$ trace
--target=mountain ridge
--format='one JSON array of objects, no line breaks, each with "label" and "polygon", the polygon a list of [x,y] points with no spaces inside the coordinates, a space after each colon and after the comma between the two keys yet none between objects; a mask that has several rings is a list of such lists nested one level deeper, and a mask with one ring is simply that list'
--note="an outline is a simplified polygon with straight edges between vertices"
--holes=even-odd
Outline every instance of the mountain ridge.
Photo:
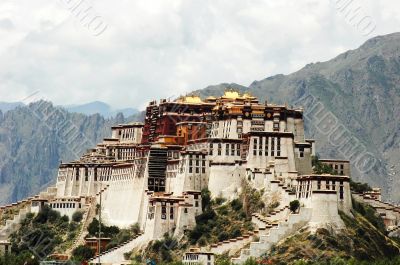
[{"label": "mountain ridge", "polygon": [[[137,114],[139,110],[135,108],[114,108],[108,104],[104,102],[100,101],[94,101],[86,103],[81,104],[63,105],[57,105],[57,106],[65,109],[70,112],[83,114],[88,115],[92,115],[97,113],[107,118],[115,117],[118,113],[122,113],[125,116],[129,116]],[[23,102],[0,102],[0,109],[3,113],[25,105]]]},{"label": "mountain ridge", "polygon": [[143,119],[141,112],[136,116],[125,117],[121,112],[114,117],[107,119],[98,114],[90,115],[71,113],[46,101],[38,101],[25,106],[19,107],[4,113],[0,112],[0,205],[19,200],[37,194],[56,180],[58,166],[61,160],[68,161],[76,159],[87,149],[92,147],[110,134],[110,126],[118,124]]},{"label": "mountain ridge", "polygon": [[[262,100],[280,104],[288,104],[300,106],[307,103],[305,95],[311,95],[322,104],[326,112],[332,115],[358,140],[368,153],[372,153],[376,161],[376,165],[366,172],[358,172],[353,163],[353,175],[355,179],[368,182],[372,185],[384,187],[384,195],[395,201],[400,201],[400,196],[392,189],[393,185],[400,185],[400,180],[393,177],[400,172],[400,165],[397,161],[400,157],[398,150],[400,129],[400,110],[398,106],[400,99],[400,40],[400,32],[387,35],[381,36],[370,39],[356,49],[347,51],[327,61],[308,64],[296,72],[286,75],[280,74],[253,81],[248,87],[236,84],[221,84],[194,91],[204,97],[208,96],[214,93],[221,94],[224,88],[237,87],[240,92],[249,91]],[[325,150],[319,154],[325,157],[333,157],[353,160],[352,157],[345,157],[329,142],[329,138],[321,133],[319,128],[311,121],[306,122],[306,133],[310,138],[314,137],[321,144],[316,150]],[[306,110],[314,106],[304,106]]]},{"label": "mountain ridge", "polygon": [[[305,105],[305,111],[311,108],[306,96],[311,95],[323,105],[325,112],[333,115],[338,121],[376,160],[374,166],[366,172],[358,172],[353,163],[352,171],[354,179],[383,187],[385,198],[400,202],[400,195],[392,188],[400,185],[400,179],[395,177],[400,171],[399,155],[400,139],[400,87],[400,32],[387,35],[372,38],[356,49],[347,51],[327,61],[308,64],[292,74],[279,74],[254,81],[248,86],[232,83],[223,83],[206,87],[192,92],[204,97],[212,95],[222,95],[225,89],[235,89],[241,92],[251,92],[262,101],[297,106]],[[33,194],[55,179],[59,159],[72,160],[71,153],[67,153],[61,139],[52,140],[56,135],[47,128],[43,127],[29,112],[29,106],[20,106],[11,110],[0,112],[0,168],[0,203],[14,201]],[[68,113],[67,117],[76,123],[79,130],[87,132],[94,144],[110,134],[109,127],[114,124],[143,119],[143,112],[139,112],[127,119],[122,113],[107,119],[98,114],[88,115],[69,113],[66,109],[54,106],[49,103],[51,110],[62,110]],[[328,157],[355,160],[350,157],[346,157],[330,141],[329,136],[322,134],[317,123],[306,119],[306,133],[309,138],[315,138],[318,142],[317,151],[321,157]],[[8,153],[18,158],[10,164],[3,164]],[[33,129],[39,135],[44,136],[31,139]],[[60,126],[56,121],[52,121],[54,126]],[[24,152],[28,153],[32,152],[31,156],[23,155]],[[34,164],[31,159],[36,159]],[[28,180],[26,185],[23,180]],[[43,139],[49,139],[48,143]],[[33,183],[35,187],[29,187]],[[31,165],[33,170],[28,169]]]}]

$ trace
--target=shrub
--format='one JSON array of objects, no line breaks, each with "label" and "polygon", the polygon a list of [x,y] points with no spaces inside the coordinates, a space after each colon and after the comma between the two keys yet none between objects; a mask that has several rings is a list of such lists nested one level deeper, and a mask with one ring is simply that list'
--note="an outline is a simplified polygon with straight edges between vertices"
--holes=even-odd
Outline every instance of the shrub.
[{"label": "shrub", "polygon": [[136,224],[131,225],[130,229],[133,234],[136,235],[140,233],[140,225],[138,223],[134,223]]},{"label": "shrub", "polygon": [[69,217],[67,215],[63,215],[60,219],[61,222],[68,223],[69,221]]},{"label": "shrub", "polygon": [[43,224],[48,222],[53,223],[60,219],[60,213],[52,209],[48,206],[44,206],[34,219],[34,222]]},{"label": "shrub", "polygon": [[327,165],[320,162],[318,156],[313,156],[312,158],[312,162],[313,170],[315,174],[328,174],[337,175],[338,173],[334,169]]},{"label": "shrub", "polygon": [[217,197],[216,199],[215,197],[215,202],[218,206],[219,205],[223,204],[226,200],[225,198],[221,197]]},{"label": "shrub", "polygon": [[203,188],[201,192],[202,206],[202,210],[205,211],[205,210],[210,208],[211,206],[211,193],[207,188]]},{"label": "shrub", "polygon": [[352,191],[359,193],[363,193],[368,191],[372,191],[372,188],[366,183],[355,182],[351,180],[350,181],[350,187]]},{"label": "shrub", "polygon": [[293,200],[295,201],[291,201],[289,205],[290,211],[294,213],[298,211],[296,210],[298,210],[300,206],[300,202],[297,200]]},{"label": "shrub", "polygon": [[243,206],[242,202],[238,199],[233,199],[235,200],[232,200],[230,204],[231,204],[232,209],[236,211],[240,211],[241,210]]},{"label": "shrub", "polygon": [[79,261],[83,261],[88,260],[94,256],[95,252],[94,250],[87,246],[81,245],[74,249],[72,253],[73,257],[73,259]]},{"label": "shrub", "polygon": [[247,259],[244,263],[244,265],[258,265],[257,261],[253,258],[251,257]]},{"label": "shrub", "polygon": [[73,221],[78,223],[82,221],[83,216],[83,212],[79,211],[76,211],[72,216],[72,221]]},{"label": "shrub", "polygon": [[224,231],[222,231],[218,236],[218,240],[220,241],[224,241],[228,239],[229,237],[228,233]]}]

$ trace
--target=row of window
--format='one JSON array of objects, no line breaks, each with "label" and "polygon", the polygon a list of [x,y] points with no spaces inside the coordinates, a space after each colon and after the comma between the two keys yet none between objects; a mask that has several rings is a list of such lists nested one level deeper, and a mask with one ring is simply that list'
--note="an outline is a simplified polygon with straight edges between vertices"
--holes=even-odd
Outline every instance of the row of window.
[{"label": "row of window", "polygon": [[67,208],[81,208],[81,203],[78,203],[78,207],[74,206],[76,205],[76,203],[64,202],[62,203],[51,203],[49,204],[50,208],[56,209]]},{"label": "row of window", "polygon": [[256,156],[281,156],[281,138],[279,137],[260,137],[256,138],[253,138],[253,145],[252,143],[253,151],[253,155]]},{"label": "row of window", "polygon": [[220,156],[221,156],[223,152],[222,150],[225,149],[225,156],[240,156],[240,144],[236,144],[232,143],[230,144],[228,143],[224,144],[220,143],[216,144],[212,143],[210,144],[209,155],[214,155],[214,145],[218,146],[217,147],[217,155]]},{"label": "row of window", "polygon": [[194,155],[189,155],[189,173],[194,173],[192,172],[199,173],[205,173],[206,171],[206,156],[202,154],[203,155],[198,155],[192,156]]},{"label": "row of window", "polygon": [[[308,182],[302,182],[298,187],[298,198],[307,198],[310,196],[311,190],[311,181],[306,181]],[[325,180],[325,190],[336,190],[336,181],[331,181],[327,180],[326,182]],[[342,201],[344,198],[344,188],[343,181],[339,181],[339,196]],[[318,179],[317,184],[317,190],[321,190],[322,188],[322,181]]]}]

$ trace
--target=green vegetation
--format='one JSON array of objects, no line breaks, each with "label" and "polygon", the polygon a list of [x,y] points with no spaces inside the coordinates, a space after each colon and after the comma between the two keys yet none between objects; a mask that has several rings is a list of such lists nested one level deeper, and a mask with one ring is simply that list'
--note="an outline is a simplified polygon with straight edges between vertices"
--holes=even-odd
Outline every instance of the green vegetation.
[{"label": "green vegetation", "polygon": [[289,205],[290,210],[292,213],[296,213],[297,211],[300,207],[300,202],[298,200],[294,200],[290,202]]},{"label": "green vegetation", "polygon": [[172,265],[182,265],[183,263],[181,262],[182,256],[184,250],[188,246],[184,244],[178,244],[178,241],[166,233],[163,238],[164,239],[152,241],[143,252],[143,256],[141,255],[137,255],[131,256],[132,264],[138,265],[141,264],[145,264],[147,261],[151,260],[155,262],[155,264]]},{"label": "green vegetation", "polygon": [[341,258],[333,258],[332,260],[328,261],[316,261],[314,262],[301,260],[293,263],[293,265],[400,265],[400,258],[396,257],[398,258],[388,259],[382,259],[374,261],[359,261],[353,258],[349,260],[348,260]]},{"label": "green vegetation", "polygon": [[79,224],[73,221],[69,222],[68,216],[61,216],[58,212],[53,210],[49,207],[45,206],[38,214],[36,217],[32,214],[28,214],[26,218],[21,223],[21,228],[13,234],[11,235],[12,251],[14,253],[21,253],[25,251],[34,251],[35,254],[43,258],[54,252],[66,250],[71,245],[78,231]]},{"label": "green vegetation", "polygon": [[3,209],[5,210],[0,210],[0,227],[5,225],[7,220],[13,219],[15,215],[18,215],[19,211],[28,205],[30,203],[23,203],[7,208]]},{"label": "green vegetation", "polygon": [[[245,212],[245,208],[242,202],[245,197],[247,201],[253,202],[255,200],[254,196],[244,197],[241,199],[236,199],[228,203],[221,204],[221,201],[211,201],[208,190],[204,189],[202,192],[203,197],[203,213],[196,217],[196,227],[188,233],[188,239],[190,244],[203,246],[207,244],[214,243],[232,238],[238,237],[247,232],[253,230],[253,227],[251,221],[251,213],[249,218]],[[248,206],[250,212],[253,208]]]},{"label": "green vegetation", "polygon": [[95,253],[95,251],[89,247],[87,246],[79,246],[73,250],[72,255],[73,255],[72,260],[80,262],[88,260],[94,257]]},{"label": "green vegetation", "polygon": [[108,249],[115,247],[132,239],[137,235],[140,233],[140,228],[139,224],[134,224],[128,229],[119,229],[119,232],[112,237],[110,243],[105,247]]},{"label": "green vegetation", "polygon": [[[120,231],[120,229],[116,226],[108,226],[102,223],[101,228],[101,237],[107,237],[112,238],[116,236]],[[99,226],[100,224],[97,218],[94,218],[92,222],[88,225],[88,230],[89,236],[96,237],[98,237],[99,233]]]},{"label": "green vegetation", "polygon": [[355,202],[353,202],[354,208],[353,212],[354,218],[347,215],[341,212],[340,215],[346,226],[346,229],[338,230],[333,227],[320,228],[314,234],[305,228],[301,230],[297,233],[272,249],[271,253],[256,261],[263,264],[268,264],[323,265],[332,265],[349,264],[353,265],[382,264],[399,264],[399,244],[386,236],[382,220],[375,210],[369,206]]},{"label": "green vegetation", "polygon": [[76,211],[72,216],[72,220],[77,223],[81,222],[83,217],[83,212],[81,211]]},{"label": "green vegetation", "polygon": [[17,254],[13,253],[5,256],[0,256],[0,265],[39,265],[39,261],[37,257],[35,257],[32,253],[28,251],[27,251],[22,252]]},{"label": "green vegetation", "polygon": [[372,191],[372,188],[366,183],[355,182],[351,180],[350,179],[350,184],[351,190],[358,193],[362,193],[370,191]]},{"label": "green vegetation", "polygon": [[361,215],[376,228],[382,233],[384,234],[386,233],[386,229],[384,223],[382,219],[376,211],[375,209],[370,206],[366,204],[360,203],[354,200],[352,200],[353,208],[355,212]]},{"label": "green vegetation", "polygon": [[313,156],[312,159],[312,165],[314,173],[315,174],[328,174],[337,175],[338,173],[331,167],[319,161],[319,157],[317,156]]},{"label": "green vegetation", "polygon": [[[106,249],[110,249],[128,241],[132,239],[140,233],[140,228],[138,224],[134,224],[128,229],[120,229],[115,226],[108,226],[102,223],[101,228],[101,236],[110,238],[110,243],[107,244]],[[88,229],[89,237],[98,237],[99,233],[99,224],[100,224],[98,219],[94,218],[92,222],[89,224]],[[82,257],[81,253],[77,253],[80,254],[76,257],[73,258],[76,260],[81,260],[80,257]],[[78,249],[82,250],[83,246],[78,246],[77,250]]]}]

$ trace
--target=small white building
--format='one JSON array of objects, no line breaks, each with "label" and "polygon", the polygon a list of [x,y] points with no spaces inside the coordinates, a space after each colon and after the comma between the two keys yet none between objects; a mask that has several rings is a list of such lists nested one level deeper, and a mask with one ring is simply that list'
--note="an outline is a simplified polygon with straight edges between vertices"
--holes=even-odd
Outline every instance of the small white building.
[{"label": "small white building", "polygon": [[215,260],[214,253],[210,252],[204,252],[197,248],[191,248],[189,251],[184,254],[182,262],[186,265],[214,265]]}]

